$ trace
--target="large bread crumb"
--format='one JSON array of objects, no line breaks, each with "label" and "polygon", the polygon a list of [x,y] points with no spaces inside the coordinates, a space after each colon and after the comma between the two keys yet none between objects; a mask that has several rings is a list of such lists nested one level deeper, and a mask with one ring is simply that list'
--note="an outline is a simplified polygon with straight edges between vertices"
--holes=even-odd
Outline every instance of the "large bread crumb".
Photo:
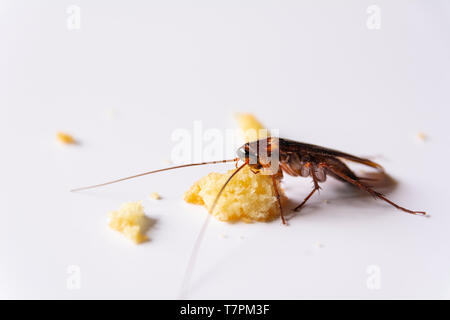
[{"label": "large bread crumb", "polygon": [[119,210],[109,212],[109,227],[123,234],[123,235],[137,244],[147,241],[148,237],[144,233],[146,221],[146,217],[144,211],[141,201],[137,202],[129,202],[122,204]]},{"label": "large bread crumb", "polygon": [[[280,216],[280,212],[277,201],[276,195],[271,176],[253,173],[247,165],[232,179],[223,192],[214,210],[213,215],[218,219],[222,221],[234,222],[240,220],[245,222],[262,221],[270,221]],[[186,202],[205,206],[209,211],[218,193],[228,178],[235,170],[231,170],[224,174],[213,172],[198,181],[185,193],[184,198]],[[278,188],[284,201],[284,193],[278,183]]]}]

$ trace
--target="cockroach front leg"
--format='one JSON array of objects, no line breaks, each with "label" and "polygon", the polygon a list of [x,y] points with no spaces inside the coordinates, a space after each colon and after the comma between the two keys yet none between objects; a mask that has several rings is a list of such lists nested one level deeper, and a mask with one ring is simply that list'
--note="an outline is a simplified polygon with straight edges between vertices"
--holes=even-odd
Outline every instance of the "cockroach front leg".
[{"label": "cockroach front leg", "polygon": [[277,199],[278,204],[280,212],[280,216],[283,224],[286,225],[287,225],[286,220],[285,220],[282,208],[280,195],[277,184],[276,175],[271,175],[272,179],[273,185]]}]

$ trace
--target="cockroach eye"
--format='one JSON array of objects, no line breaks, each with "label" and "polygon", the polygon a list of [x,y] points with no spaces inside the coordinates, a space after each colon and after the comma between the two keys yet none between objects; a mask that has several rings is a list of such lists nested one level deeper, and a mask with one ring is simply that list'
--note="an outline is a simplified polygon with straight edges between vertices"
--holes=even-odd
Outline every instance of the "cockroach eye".
[{"label": "cockroach eye", "polygon": [[246,160],[244,159],[248,158],[248,151],[247,153],[243,147],[241,147],[237,150],[237,153],[238,157],[242,160]]}]

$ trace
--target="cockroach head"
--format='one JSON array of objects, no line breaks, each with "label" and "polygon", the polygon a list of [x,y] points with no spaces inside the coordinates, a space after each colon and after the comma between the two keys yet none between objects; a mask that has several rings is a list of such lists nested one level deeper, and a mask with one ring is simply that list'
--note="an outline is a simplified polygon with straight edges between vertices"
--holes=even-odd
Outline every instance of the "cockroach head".
[{"label": "cockroach head", "polygon": [[258,156],[257,152],[254,152],[250,147],[250,143],[246,143],[237,150],[237,154],[241,161],[245,162],[249,164],[257,164],[258,162]]},{"label": "cockroach head", "polygon": [[267,164],[270,163],[270,158],[272,154],[272,138],[265,138],[267,139],[262,139],[246,143],[238,149],[237,154],[240,159],[256,169],[258,169]]}]

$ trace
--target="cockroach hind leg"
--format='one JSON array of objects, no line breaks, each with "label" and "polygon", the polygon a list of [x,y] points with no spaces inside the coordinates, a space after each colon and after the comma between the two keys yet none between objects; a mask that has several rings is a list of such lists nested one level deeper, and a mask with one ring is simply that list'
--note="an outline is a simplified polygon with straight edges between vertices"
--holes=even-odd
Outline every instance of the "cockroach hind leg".
[{"label": "cockroach hind leg", "polygon": [[388,199],[382,194],[378,192],[374,191],[376,197],[384,201],[398,209],[402,211],[410,214],[422,216],[426,216],[428,217],[427,213],[424,211],[416,211],[405,208],[399,205]]},{"label": "cockroach hind leg", "polygon": [[361,182],[350,177],[336,169],[332,166],[328,166],[328,170],[329,170],[344,180],[354,185],[362,190],[367,192],[377,198],[382,200],[396,208],[404,212],[411,214],[423,216],[427,216],[427,213],[424,211],[415,211],[407,209],[395,203],[387,198],[381,193],[376,191],[370,187],[362,183]]},{"label": "cockroach hind leg", "polygon": [[361,181],[378,181],[378,179],[371,178],[365,177],[358,177],[358,180]]}]

